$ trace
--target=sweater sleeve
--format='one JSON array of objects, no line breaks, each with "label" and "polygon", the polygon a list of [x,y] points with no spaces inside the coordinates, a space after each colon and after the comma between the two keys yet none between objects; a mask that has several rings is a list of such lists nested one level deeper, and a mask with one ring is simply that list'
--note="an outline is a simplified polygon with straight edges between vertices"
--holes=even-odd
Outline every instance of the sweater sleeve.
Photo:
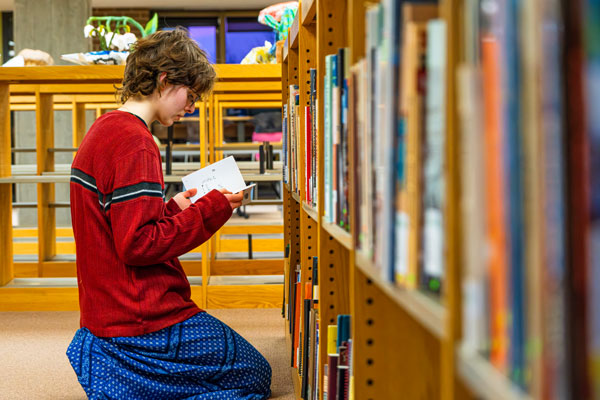
[{"label": "sweater sleeve", "polygon": [[162,189],[161,166],[155,155],[148,151],[143,150],[133,155],[122,158],[116,162],[114,177],[114,191],[109,196],[107,211],[111,224],[116,252],[123,262],[129,265],[150,265],[167,261],[190,251],[210,238],[233,214],[228,201],[219,191],[214,190],[209,193],[184,210],[173,215],[165,210],[168,205],[164,202]]},{"label": "sweater sleeve", "polygon": [[177,204],[174,199],[175,198],[171,198],[168,202],[165,203],[165,215],[168,216],[173,216],[181,212],[181,208]]}]

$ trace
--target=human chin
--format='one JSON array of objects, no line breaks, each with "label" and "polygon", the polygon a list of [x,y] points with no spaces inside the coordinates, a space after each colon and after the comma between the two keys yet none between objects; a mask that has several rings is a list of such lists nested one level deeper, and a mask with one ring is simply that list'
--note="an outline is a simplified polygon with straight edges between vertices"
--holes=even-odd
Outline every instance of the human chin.
[{"label": "human chin", "polygon": [[160,124],[166,127],[168,127],[174,124],[175,120],[173,117],[169,117],[167,118],[159,118],[157,119]]}]

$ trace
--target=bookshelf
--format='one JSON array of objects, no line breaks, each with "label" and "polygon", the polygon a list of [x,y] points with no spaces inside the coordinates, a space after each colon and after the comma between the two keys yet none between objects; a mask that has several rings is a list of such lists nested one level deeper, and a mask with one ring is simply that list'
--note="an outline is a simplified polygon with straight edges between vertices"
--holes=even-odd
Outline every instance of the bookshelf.
[{"label": "bookshelf", "polygon": [[[96,116],[116,107],[113,85],[122,81],[124,66],[52,66],[3,69],[0,73],[0,104],[4,124],[0,130],[0,206],[0,310],[5,311],[32,311],[44,309],[77,309],[75,254],[72,229],[56,227],[56,209],[70,207],[67,201],[56,201],[56,187],[68,185],[70,178],[70,164],[55,163],[55,154],[62,152],[75,152],[86,130],[86,110],[97,110]],[[201,306],[228,307],[276,307],[280,305],[282,294],[281,282],[275,284],[267,275],[282,275],[283,258],[230,260],[225,258],[232,253],[270,252],[280,248],[282,239],[264,236],[278,234],[284,230],[281,219],[260,216],[260,220],[229,221],[218,233],[223,239],[201,245],[182,258],[182,265],[189,276],[203,278],[194,282],[194,300]],[[199,155],[200,162],[173,163],[173,172],[164,176],[165,183],[179,183],[183,175],[204,165],[219,152],[257,152],[259,143],[223,143],[220,133],[225,116],[218,111],[232,106],[281,108],[281,68],[276,65],[215,65],[218,79],[210,96],[198,102],[199,116],[187,119],[197,125],[199,145],[173,145],[172,149]],[[8,114],[20,111],[36,111],[37,133],[35,147],[16,148]],[[73,111],[73,147],[56,147],[53,123],[55,112],[64,110]],[[260,175],[259,163],[250,161],[239,164],[246,181],[273,182],[282,181],[281,162],[275,162],[273,168]],[[12,228],[13,211],[17,208],[37,208],[39,228]],[[16,186],[26,184],[38,191],[37,201],[17,202],[13,196]],[[32,164],[14,165],[13,152],[29,152],[38,154]],[[64,278],[65,287],[42,290],[34,282],[44,283],[50,278]],[[235,275],[252,275],[260,281],[248,280],[247,284],[234,284]],[[255,205],[280,205],[280,200],[258,200]],[[230,236],[243,234],[249,238],[242,239]],[[276,144],[274,148],[280,151],[282,145]]]},{"label": "bookshelf", "polygon": [[[583,127],[582,92],[585,61],[581,59],[582,31],[598,27],[582,23],[582,2],[529,2],[521,8],[496,0],[479,9],[478,2],[454,0],[422,2],[316,0],[302,2],[282,54],[282,101],[285,106],[284,233],[290,256],[286,259],[284,313],[295,383],[318,389],[322,399],[328,358],[328,325],[336,325],[338,314],[350,315],[350,399],[419,398],[470,399],[586,398],[598,382],[590,363],[599,359],[587,351],[586,322],[594,313],[584,308],[591,297],[582,287],[592,267],[580,256],[587,253],[593,239],[577,240],[590,217],[580,214],[588,208],[587,137]],[[305,359],[318,373],[318,382],[303,370],[301,353],[316,354]],[[304,289],[318,278],[318,293],[310,295]],[[589,57],[597,62],[598,56],[589,48]],[[303,399],[316,398],[301,391]]]}]

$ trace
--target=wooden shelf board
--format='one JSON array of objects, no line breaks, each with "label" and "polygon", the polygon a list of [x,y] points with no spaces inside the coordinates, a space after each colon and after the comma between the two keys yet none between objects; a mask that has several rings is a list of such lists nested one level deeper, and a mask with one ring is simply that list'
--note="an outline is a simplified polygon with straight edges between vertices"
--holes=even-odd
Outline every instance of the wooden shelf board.
[{"label": "wooden shelf board", "polygon": [[287,62],[287,59],[289,51],[289,38],[286,38],[285,43],[284,41],[283,52],[283,61],[284,63]]},{"label": "wooden shelf board", "polygon": [[[262,143],[242,142],[236,143],[224,143],[220,145],[215,145],[215,150],[219,151],[228,150],[241,150],[258,151]],[[282,150],[282,142],[272,142],[273,150]]]},{"label": "wooden shelf board", "polygon": [[316,210],[310,206],[304,201],[302,201],[302,207],[305,212],[316,222],[318,222],[318,214],[317,210]]},{"label": "wooden shelf board", "polygon": [[232,121],[236,122],[241,121],[250,121],[254,120],[254,117],[250,116],[225,116],[221,118],[225,121]]},{"label": "wooden shelf board", "polygon": [[473,351],[460,347],[457,352],[458,373],[466,385],[479,396],[483,399],[529,400],[533,399],[525,393],[492,365],[488,360]]},{"label": "wooden shelf board", "polygon": [[292,48],[297,48],[298,46],[299,21],[299,15],[297,14],[293,21],[292,25],[290,28],[288,39],[289,47]]},{"label": "wooden shelf board", "polygon": [[351,234],[347,232],[337,225],[333,223],[330,223],[326,221],[325,217],[323,217],[321,223],[322,227],[333,237],[345,247],[349,250],[353,250],[352,238]]},{"label": "wooden shelf board", "polygon": [[315,22],[316,10],[316,0],[306,0],[302,2],[302,11],[301,22],[303,26],[309,25]]},{"label": "wooden shelf board", "polygon": [[292,197],[296,202],[301,203],[301,202],[300,198],[298,194],[292,191],[290,191],[290,193]]},{"label": "wooden shelf board", "polygon": [[[3,68],[0,72],[0,81],[15,84],[21,83],[34,84],[47,84],[70,83],[84,81],[88,83],[118,83],[122,81],[125,66],[93,65],[86,66],[56,66],[22,67]],[[214,64],[214,68],[217,74],[217,81],[258,79],[260,80],[281,79],[281,67],[276,64],[258,64],[252,65],[230,64]],[[11,93],[20,93],[19,88],[11,88]],[[31,91],[32,88],[26,88],[25,93],[35,93],[35,90]]]},{"label": "wooden shelf board", "polygon": [[402,288],[382,277],[380,273],[364,255],[361,251],[356,251],[355,256],[355,262],[357,267],[366,275],[385,293],[417,321],[424,326],[427,330],[440,339],[444,338],[444,329],[446,318],[446,309],[440,304],[426,295],[417,290]]}]

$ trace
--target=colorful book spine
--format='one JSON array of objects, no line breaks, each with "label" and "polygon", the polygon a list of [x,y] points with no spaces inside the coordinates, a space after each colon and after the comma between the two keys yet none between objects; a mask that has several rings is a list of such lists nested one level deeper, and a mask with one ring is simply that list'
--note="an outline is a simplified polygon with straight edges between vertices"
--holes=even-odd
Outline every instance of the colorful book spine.
[{"label": "colorful book spine", "polygon": [[427,65],[426,125],[424,144],[422,208],[423,206],[423,233],[422,237],[423,257],[422,284],[426,290],[435,293],[440,293],[444,272],[444,228],[445,185],[444,170],[446,166],[445,155],[445,128],[446,120],[445,116],[446,70],[446,21],[436,19],[427,22],[427,44],[426,59]]},{"label": "colorful book spine", "polygon": [[483,81],[487,83],[483,86],[485,151],[487,155],[485,168],[486,172],[486,189],[488,208],[488,234],[490,250],[489,261],[491,333],[490,359],[493,365],[503,372],[507,372],[508,364],[508,280],[507,237],[504,185],[505,180],[503,164],[504,156],[502,133],[500,63],[500,46],[497,40],[492,36],[483,36],[481,45]]},{"label": "colorful book spine", "polygon": [[337,342],[338,333],[337,329],[337,325],[328,325],[327,334],[327,349],[328,357],[327,364],[328,368],[327,389],[327,399],[337,399],[337,375],[338,371],[337,367],[338,363]]}]

